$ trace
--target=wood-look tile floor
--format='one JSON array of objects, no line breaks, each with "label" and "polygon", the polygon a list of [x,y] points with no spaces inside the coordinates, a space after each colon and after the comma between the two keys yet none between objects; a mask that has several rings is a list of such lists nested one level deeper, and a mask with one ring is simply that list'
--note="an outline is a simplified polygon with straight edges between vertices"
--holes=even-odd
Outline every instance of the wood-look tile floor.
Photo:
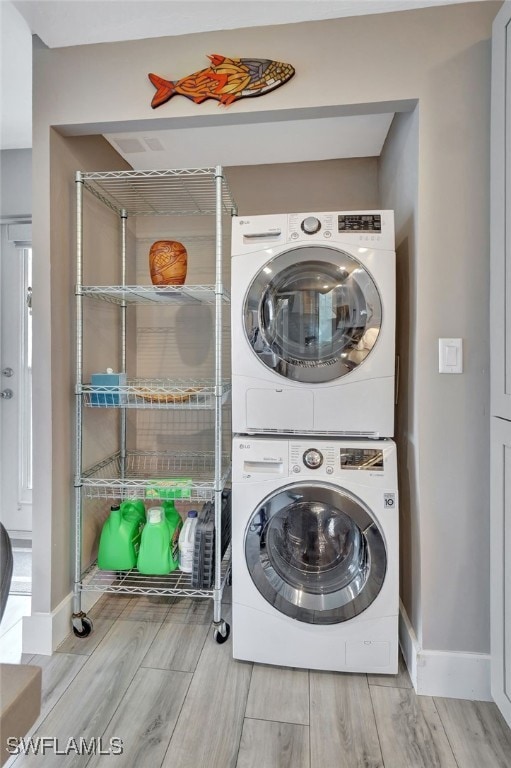
[{"label": "wood-look tile floor", "polygon": [[[218,646],[211,631],[211,603],[181,599],[115,597],[103,595],[91,612],[95,631],[85,641],[69,636],[52,657],[23,658],[43,668],[43,711],[31,735],[59,738],[59,745],[71,739],[101,737],[105,746],[113,736],[122,740],[124,751],[119,755],[20,756],[8,762],[18,768],[39,764],[46,767],[177,768],[511,768],[511,733],[494,704],[415,696],[403,662],[396,677],[289,669],[233,661],[230,640]],[[224,606],[225,617],[229,620],[230,605]]]}]

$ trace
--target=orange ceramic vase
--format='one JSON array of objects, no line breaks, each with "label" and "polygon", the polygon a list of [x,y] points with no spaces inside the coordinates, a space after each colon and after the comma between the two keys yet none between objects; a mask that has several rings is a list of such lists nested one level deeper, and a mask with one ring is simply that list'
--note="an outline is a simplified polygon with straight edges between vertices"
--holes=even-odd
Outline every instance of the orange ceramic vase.
[{"label": "orange ceramic vase", "polygon": [[161,240],[153,243],[150,249],[149,258],[150,275],[153,285],[183,285],[186,279],[187,267],[187,252],[183,244],[177,241],[167,240]]}]

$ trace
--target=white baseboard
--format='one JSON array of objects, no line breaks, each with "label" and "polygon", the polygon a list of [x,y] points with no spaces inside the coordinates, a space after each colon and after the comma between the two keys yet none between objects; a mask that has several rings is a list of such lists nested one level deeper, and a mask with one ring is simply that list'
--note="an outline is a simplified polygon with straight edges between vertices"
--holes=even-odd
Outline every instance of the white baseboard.
[{"label": "white baseboard", "polygon": [[[69,593],[51,613],[37,612],[23,618],[22,645],[22,654],[51,655],[72,630],[71,623],[73,608],[73,593]],[[82,595],[82,609],[86,614],[101,596],[101,593],[85,592]]]},{"label": "white baseboard", "polygon": [[399,621],[399,642],[405,663],[407,667],[412,684],[417,692],[417,661],[420,651],[420,647],[416,636],[406,611],[400,600]]},{"label": "white baseboard", "polygon": [[8,529],[8,533],[11,540],[16,539],[23,540],[27,540],[32,541],[32,531],[22,530]]},{"label": "white baseboard", "polygon": [[400,609],[399,636],[402,652],[414,687],[418,695],[465,699],[481,701],[492,701],[490,681],[491,675],[489,654],[426,650],[421,649],[402,603]]}]

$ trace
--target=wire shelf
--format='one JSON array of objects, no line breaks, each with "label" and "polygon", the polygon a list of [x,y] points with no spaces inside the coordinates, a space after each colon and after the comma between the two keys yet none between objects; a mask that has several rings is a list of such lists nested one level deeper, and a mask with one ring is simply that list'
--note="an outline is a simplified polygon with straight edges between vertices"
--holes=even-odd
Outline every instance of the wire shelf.
[{"label": "wire shelf", "polygon": [[[215,168],[196,168],[165,170],[101,172],[81,173],[81,179],[86,189],[117,213],[124,211],[130,216],[183,215],[216,214],[216,191],[215,184],[217,172]],[[236,206],[223,172],[219,169],[222,180],[222,212],[231,215],[236,212]]]},{"label": "wire shelf", "polygon": [[[88,498],[119,499],[133,498],[148,499],[158,499],[175,498],[179,500],[194,502],[212,501],[214,497],[215,452],[196,452],[168,453],[135,451],[128,452],[124,460],[119,451],[94,465],[82,473],[80,480],[84,496]],[[223,469],[219,491],[224,488],[230,473],[230,457],[225,454],[221,457]]]},{"label": "wire shelf", "polygon": [[[215,407],[215,383],[211,380],[175,380],[164,378],[156,379],[129,379],[125,385],[101,386],[84,384],[80,387],[84,405],[90,407],[116,408],[159,409],[210,410]],[[224,382],[219,392],[222,405],[227,403],[230,397],[231,387],[228,382]]]},{"label": "wire shelf", "polygon": [[[160,595],[197,597],[202,598],[212,598],[214,589],[199,589],[191,586],[191,575],[177,570],[167,575],[159,576],[148,576],[140,574],[136,569],[124,572],[115,572],[99,570],[95,561],[82,575],[80,586],[81,591],[96,592],[116,594],[127,594],[141,596],[156,596]],[[225,587],[231,568],[231,549],[229,545],[221,563],[221,590]]]},{"label": "wire shelf", "polygon": [[[214,285],[153,286],[145,285],[132,285],[128,286],[76,286],[75,294],[90,297],[118,305],[131,304],[157,304],[169,306],[194,303],[209,304],[215,304],[216,293]],[[228,292],[224,289],[221,294],[223,301],[227,302],[231,299]]]}]

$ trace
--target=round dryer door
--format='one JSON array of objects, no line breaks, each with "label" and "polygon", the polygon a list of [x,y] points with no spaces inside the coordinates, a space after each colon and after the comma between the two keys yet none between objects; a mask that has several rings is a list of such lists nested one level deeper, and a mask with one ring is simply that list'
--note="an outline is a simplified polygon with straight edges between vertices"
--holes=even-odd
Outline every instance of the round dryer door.
[{"label": "round dryer door", "polygon": [[244,324],[246,336],[254,352],[264,365],[286,378],[305,383],[319,383],[332,381],[349,373],[366,359],[377,341],[382,322],[382,306],[378,290],[371,275],[355,258],[338,249],[318,246],[304,246],[284,252],[267,263],[254,278],[246,294],[244,306]]},{"label": "round dryer door", "polygon": [[333,624],[349,620],[362,613],[374,600],[382,588],[387,568],[386,548],[382,534],[371,513],[361,500],[344,489],[320,483],[295,483],[269,496],[252,515],[245,533],[245,556],[250,575],[260,594],[279,612],[303,622],[313,624]]}]

